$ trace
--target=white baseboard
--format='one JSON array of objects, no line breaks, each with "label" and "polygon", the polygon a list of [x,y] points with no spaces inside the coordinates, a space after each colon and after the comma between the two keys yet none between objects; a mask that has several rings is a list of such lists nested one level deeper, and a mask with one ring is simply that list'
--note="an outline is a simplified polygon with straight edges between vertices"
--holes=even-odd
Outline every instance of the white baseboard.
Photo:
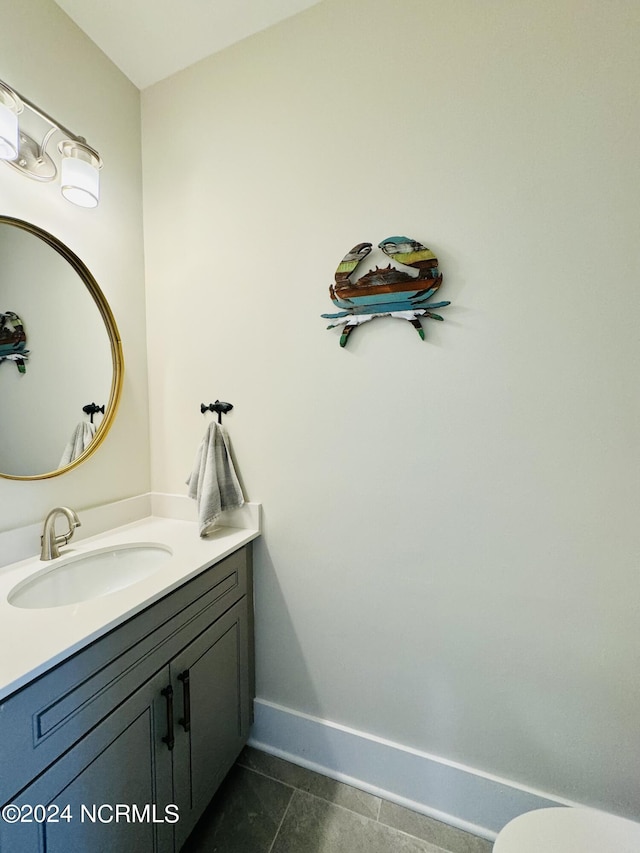
[{"label": "white baseboard", "polygon": [[493,841],[502,827],[517,815],[535,809],[574,804],[484,773],[372,735],[288,709],[258,698],[254,704],[255,720],[249,744],[257,748],[446,823],[455,827]]}]

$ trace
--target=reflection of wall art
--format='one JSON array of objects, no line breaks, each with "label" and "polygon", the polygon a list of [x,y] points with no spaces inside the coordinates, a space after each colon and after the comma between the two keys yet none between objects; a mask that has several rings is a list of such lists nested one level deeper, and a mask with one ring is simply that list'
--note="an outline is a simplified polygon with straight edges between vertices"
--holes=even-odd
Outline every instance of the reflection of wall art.
[{"label": "reflection of wall art", "polygon": [[414,326],[423,340],[425,335],[419,318],[428,317],[438,320],[444,319],[431,310],[449,305],[449,301],[426,304],[442,285],[442,276],[439,272],[437,259],[433,253],[419,242],[403,236],[394,236],[385,239],[377,245],[391,259],[413,270],[413,274],[389,265],[383,268],[377,267],[354,281],[349,277],[372,250],[372,243],[358,243],[342,260],[335,273],[335,284],[330,285],[330,296],[336,307],[342,309],[337,313],[320,315],[334,321],[328,328],[344,325],[339,345],[344,348],[350,334],[356,326],[381,316],[390,316],[408,321]]},{"label": "reflection of wall art", "polygon": [[9,311],[0,314],[0,362],[7,360],[11,360],[15,362],[20,373],[24,374],[26,371],[25,362],[28,358],[29,352],[26,348],[26,336],[23,323],[19,316],[15,312]]}]

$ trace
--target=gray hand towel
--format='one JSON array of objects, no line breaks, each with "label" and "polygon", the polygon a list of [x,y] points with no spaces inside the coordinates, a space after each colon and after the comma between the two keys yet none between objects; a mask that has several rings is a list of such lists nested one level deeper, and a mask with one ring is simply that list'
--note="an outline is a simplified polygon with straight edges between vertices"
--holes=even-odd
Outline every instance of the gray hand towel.
[{"label": "gray hand towel", "polygon": [[192,472],[187,480],[188,496],[197,501],[200,537],[205,536],[223,511],[241,507],[244,503],[244,499],[231,457],[228,438],[225,428],[213,421],[208,427],[196,455]]}]

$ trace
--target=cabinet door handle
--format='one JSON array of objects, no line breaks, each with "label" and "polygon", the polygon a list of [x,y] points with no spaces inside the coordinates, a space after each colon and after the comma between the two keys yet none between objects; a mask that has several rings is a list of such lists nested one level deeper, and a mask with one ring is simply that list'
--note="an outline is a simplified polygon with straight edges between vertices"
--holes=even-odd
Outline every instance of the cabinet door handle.
[{"label": "cabinet door handle", "polygon": [[162,737],[162,741],[166,743],[170,751],[173,750],[175,742],[174,733],[174,722],[173,699],[173,687],[170,685],[161,691],[161,695],[166,698],[167,708],[167,736]]},{"label": "cabinet door handle", "polygon": [[190,732],[190,679],[189,670],[187,669],[178,675],[178,679],[183,683],[183,716],[178,720],[179,724],[183,726],[185,732]]}]

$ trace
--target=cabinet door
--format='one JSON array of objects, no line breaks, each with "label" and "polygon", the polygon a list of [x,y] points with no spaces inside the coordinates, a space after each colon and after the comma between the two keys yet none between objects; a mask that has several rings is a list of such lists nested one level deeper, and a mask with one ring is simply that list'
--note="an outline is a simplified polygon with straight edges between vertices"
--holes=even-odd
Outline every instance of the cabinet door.
[{"label": "cabinet door", "polygon": [[250,685],[247,599],[243,598],[187,647],[170,664],[176,702],[176,741],[174,753],[174,779],[175,801],[180,810],[180,822],[176,826],[176,849],[179,850],[213,796],[220,783],[236,759],[248,737],[252,699]]},{"label": "cabinet door", "polygon": [[164,808],[172,802],[172,753],[162,739],[168,732],[168,703],[161,691],[169,685],[169,668],[165,667],[114,711],[100,724],[12,801],[22,810],[22,818],[31,816],[31,822],[0,823],[0,850],[5,853],[113,853],[121,851],[140,853],[170,853],[173,849],[174,812]]}]

